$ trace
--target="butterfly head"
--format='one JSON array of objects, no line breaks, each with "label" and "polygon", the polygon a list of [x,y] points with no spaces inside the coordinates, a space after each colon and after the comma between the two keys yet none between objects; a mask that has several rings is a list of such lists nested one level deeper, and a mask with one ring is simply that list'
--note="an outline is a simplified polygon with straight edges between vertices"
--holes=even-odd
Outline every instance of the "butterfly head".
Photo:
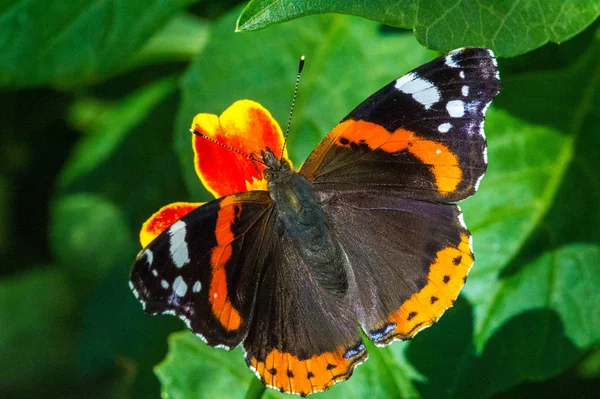
[{"label": "butterfly head", "polygon": [[264,174],[264,178],[269,182],[279,180],[284,176],[289,175],[292,171],[290,164],[287,160],[278,158],[269,147],[266,147],[266,150],[261,151],[262,160],[265,166]]}]

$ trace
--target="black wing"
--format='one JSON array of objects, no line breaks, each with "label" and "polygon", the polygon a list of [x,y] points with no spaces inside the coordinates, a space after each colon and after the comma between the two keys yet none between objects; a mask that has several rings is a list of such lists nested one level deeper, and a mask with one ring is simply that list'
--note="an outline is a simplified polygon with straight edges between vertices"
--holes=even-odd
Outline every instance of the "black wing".
[{"label": "black wing", "polygon": [[471,235],[463,224],[460,210],[457,205],[421,201],[400,198],[393,193],[380,192],[364,193],[336,193],[323,207],[347,257],[353,276],[350,286],[350,297],[362,328],[370,339],[378,345],[385,345],[396,339],[408,339],[422,329],[432,324],[452,305],[464,283],[474,260],[471,247]]},{"label": "black wing", "polygon": [[[265,384],[280,391],[298,394],[302,396],[327,389],[337,382],[349,378],[355,366],[366,359],[367,353],[359,332],[359,328],[347,294],[347,285],[334,289],[321,281],[318,275],[320,264],[306,260],[297,246],[301,245],[284,232],[280,235],[274,233],[273,245],[266,260],[266,266],[258,291],[253,322],[244,344],[248,364]],[[342,257],[336,257],[334,263],[343,274],[344,263]]]},{"label": "black wing", "polygon": [[486,169],[486,141],[483,130],[485,111],[499,91],[500,85],[496,61],[491,50],[480,48],[464,48],[455,50],[420,67],[390,83],[363,102],[333,129],[316,148],[303,165],[301,172],[311,180],[318,189],[379,189],[384,187],[410,198],[451,202],[466,198],[474,193]]},{"label": "black wing", "polygon": [[132,270],[130,285],[148,314],[168,313],[176,315],[186,322],[189,328],[210,345],[234,348],[247,336],[259,277],[263,263],[265,237],[272,234],[269,221],[272,208],[268,191],[253,191],[224,197],[208,203],[194,210],[173,224],[146,247],[138,256]]}]

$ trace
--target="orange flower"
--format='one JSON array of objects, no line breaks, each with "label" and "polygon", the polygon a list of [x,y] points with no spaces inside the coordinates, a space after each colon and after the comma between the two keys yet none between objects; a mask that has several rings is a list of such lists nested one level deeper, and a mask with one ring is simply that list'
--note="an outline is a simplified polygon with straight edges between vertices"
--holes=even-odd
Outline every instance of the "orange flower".
[{"label": "orange flower", "polygon": [[[276,156],[280,156],[284,140],[280,126],[263,106],[251,100],[241,100],[234,103],[219,116],[212,114],[201,113],[194,117],[191,129],[223,145],[218,144],[210,140],[192,134],[192,148],[194,152],[194,165],[197,175],[207,190],[217,198],[239,192],[254,190],[267,190],[267,182],[263,177],[264,165],[223,146],[228,146],[259,159],[261,151],[268,147],[274,152]],[[140,242],[144,248],[163,231],[180,218],[203,204],[178,202],[163,207],[143,224],[140,234]],[[284,151],[284,158],[287,158],[287,151]]]}]

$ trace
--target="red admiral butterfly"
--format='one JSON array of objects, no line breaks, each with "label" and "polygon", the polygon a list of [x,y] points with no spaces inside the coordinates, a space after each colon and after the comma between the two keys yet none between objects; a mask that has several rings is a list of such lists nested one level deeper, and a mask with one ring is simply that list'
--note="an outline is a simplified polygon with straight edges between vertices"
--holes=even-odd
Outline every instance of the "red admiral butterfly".
[{"label": "red admiral butterfly", "polygon": [[315,149],[297,173],[288,162],[266,147],[261,155],[269,191],[250,191],[229,195],[200,206],[172,224],[139,254],[131,274],[132,289],[149,314],[170,313],[178,316],[209,345],[227,348],[243,345],[248,366],[270,387],[302,396],[329,388],[335,383],[349,378],[354,368],[368,357],[360,332],[361,328],[370,340],[380,346],[411,337],[434,322],[453,304],[474,261],[470,236],[456,202],[474,194],[486,168],[486,141],[483,130],[484,113],[500,89],[496,60],[491,50],[479,48],[462,48],[434,60],[391,82],[357,107],[332,130]]}]

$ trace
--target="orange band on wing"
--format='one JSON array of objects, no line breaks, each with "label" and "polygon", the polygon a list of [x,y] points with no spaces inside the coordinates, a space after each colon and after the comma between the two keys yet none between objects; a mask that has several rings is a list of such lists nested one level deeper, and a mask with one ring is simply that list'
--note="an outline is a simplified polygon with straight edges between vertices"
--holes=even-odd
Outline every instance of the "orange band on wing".
[{"label": "orange band on wing", "polygon": [[425,164],[431,166],[438,190],[443,194],[448,194],[456,189],[462,178],[462,172],[459,166],[459,159],[446,145],[419,137],[415,132],[401,128],[391,133],[378,124],[361,120],[346,120],[335,127],[330,133],[332,137],[336,137],[335,144],[352,149],[366,145],[372,150],[378,149],[390,153],[394,153],[406,150]]},{"label": "orange band on wing", "polygon": [[467,274],[473,263],[473,258],[470,246],[470,236],[464,232],[461,236],[461,242],[456,246],[447,247],[438,251],[434,263],[430,266],[427,285],[403,304],[400,309],[390,315],[387,323],[395,323],[396,327],[390,335],[384,340],[385,344],[395,337],[407,339],[413,336],[422,329],[432,324],[443,314],[445,310],[451,307],[464,284]]},{"label": "orange band on wing", "polygon": [[225,267],[232,254],[232,249],[231,244],[234,238],[231,227],[235,220],[236,214],[236,209],[239,205],[234,204],[226,198],[221,201],[215,230],[217,245],[212,251],[211,258],[212,278],[209,290],[209,298],[214,316],[218,319],[224,328],[229,331],[237,330],[240,326],[242,321],[240,315],[231,302],[228,293]]},{"label": "orange band on wing", "polygon": [[265,384],[283,392],[294,393],[303,396],[328,389],[337,382],[345,380],[350,377],[355,366],[366,359],[367,353],[361,341],[356,350],[339,346],[335,352],[327,352],[302,360],[292,354],[282,352],[276,349],[271,351],[263,362],[253,357],[249,359],[250,366],[262,379]]},{"label": "orange band on wing", "polygon": [[145,247],[166,229],[182,217],[205,203],[193,203],[177,202],[164,206],[155,213],[147,220],[143,224],[139,236],[142,247]]}]

